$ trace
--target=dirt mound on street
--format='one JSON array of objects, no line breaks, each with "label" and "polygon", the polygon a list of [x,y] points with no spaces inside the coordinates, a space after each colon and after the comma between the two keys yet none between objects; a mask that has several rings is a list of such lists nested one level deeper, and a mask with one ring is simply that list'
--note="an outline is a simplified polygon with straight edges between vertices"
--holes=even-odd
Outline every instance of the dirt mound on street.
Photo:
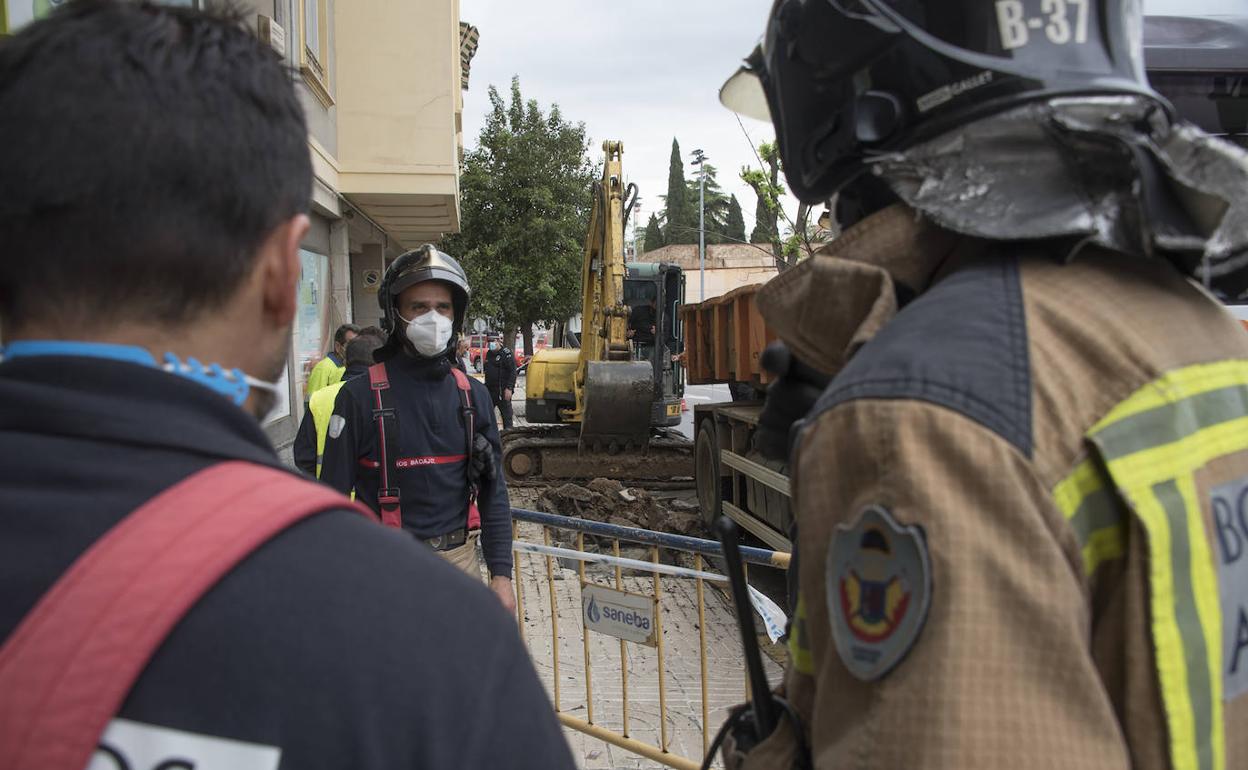
[{"label": "dirt mound on street", "polygon": [[700,537],[706,536],[697,510],[673,510],[666,507],[645,490],[625,487],[617,481],[598,477],[584,486],[570,483],[544,491],[538,501],[538,508],[544,511],[572,517],[618,525]]}]

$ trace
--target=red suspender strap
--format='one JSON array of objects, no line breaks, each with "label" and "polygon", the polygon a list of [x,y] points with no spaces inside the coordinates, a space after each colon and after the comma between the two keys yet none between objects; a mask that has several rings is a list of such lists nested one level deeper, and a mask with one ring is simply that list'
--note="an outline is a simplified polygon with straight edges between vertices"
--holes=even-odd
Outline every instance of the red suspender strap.
[{"label": "red suspender strap", "polygon": [[[466,468],[469,472],[472,466],[473,446],[475,435],[475,414],[472,403],[471,394],[471,385],[468,377],[465,372],[456,367],[452,367],[452,373],[459,391],[466,435]],[[474,485],[469,488],[469,494],[467,518],[467,530],[480,530],[480,514],[477,502],[478,494],[478,489]]]},{"label": "red suspender strap", "polygon": [[395,410],[389,406],[386,395],[389,389],[388,374],[384,363],[377,363],[369,368],[370,385],[375,399],[373,414],[377,425],[380,478],[378,501],[382,523],[392,528],[401,528],[401,506],[397,472],[394,464],[398,454],[398,428]]},{"label": "red suspender strap", "polygon": [[88,765],[101,734],[157,649],[188,610],[242,559],[297,521],[327,509],[356,509],[374,519],[372,513],[323,486],[279,470],[243,462],[226,462],[206,469],[173,486],[134,511],[93,544],[45,594],[0,649],[0,769],[81,770]]}]

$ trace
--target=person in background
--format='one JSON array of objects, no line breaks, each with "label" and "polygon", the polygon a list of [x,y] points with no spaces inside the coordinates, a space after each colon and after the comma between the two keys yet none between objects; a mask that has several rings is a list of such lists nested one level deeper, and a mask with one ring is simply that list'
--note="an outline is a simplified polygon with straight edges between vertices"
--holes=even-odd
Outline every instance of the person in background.
[{"label": "person in background", "polygon": [[335,330],[333,348],[313,368],[308,377],[305,395],[305,402],[309,401],[312,395],[323,388],[341,381],[344,375],[345,369],[344,357],[345,353],[345,346],[361,332],[360,327],[349,323],[340,326]]},{"label": "person in background", "polygon": [[358,500],[379,513],[385,525],[401,529],[440,553],[442,557],[479,579],[478,540],[490,575],[489,585],[505,608],[514,612],[515,596],[512,585],[511,512],[506,485],[497,463],[502,449],[486,386],[455,367],[457,333],[462,330],[471,293],[467,277],[458,261],[429,244],[400,255],[386,270],[377,296],[390,333],[384,346],[374,354],[379,365],[370,369],[369,378],[358,378],[345,384],[336,400],[323,456],[321,481],[344,493],[354,490]]},{"label": "person in background", "polygon": [[636,305],[630,310],[628,324],[628,336],[634,344],[635,360],[649,360],[653,352],[656,336],[657,311],[655,297],[650,297],[642,304]]},{"label": "person in background", "polygon": [[513,425],[513,411],[511,402],[517,378],[517,369],[513,349],[503,346],[499,339],[491,339],[483,366],[486,387],[493,401],[493,405],[501,415],[504,429],[511,429]]},{"label": "person in background", "polygon": [[352,378],[365,374],[374,362],[373,353],[384,344],[384,338],[378,329],[372,333],[364,329],[346,345],[344,358],[345,372],[342,380],[319,390],[312,395],[296,436],[293,448],[294,465],[307,474],[319,477],[322,457],[336,398],[343,385]]}]

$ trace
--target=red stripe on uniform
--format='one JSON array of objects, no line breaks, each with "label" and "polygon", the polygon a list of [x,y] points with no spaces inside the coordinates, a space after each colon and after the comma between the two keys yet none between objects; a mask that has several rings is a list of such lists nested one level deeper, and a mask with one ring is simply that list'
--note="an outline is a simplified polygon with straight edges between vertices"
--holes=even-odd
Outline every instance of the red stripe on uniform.
[{"label": "red stripe on uniform", "polygon": [[441,456],[410,457],[400,458],[396,461],[396,466],[400,468],[407,468],[434,465],[440,465],[460,462],[466,460],[466,455]]}]

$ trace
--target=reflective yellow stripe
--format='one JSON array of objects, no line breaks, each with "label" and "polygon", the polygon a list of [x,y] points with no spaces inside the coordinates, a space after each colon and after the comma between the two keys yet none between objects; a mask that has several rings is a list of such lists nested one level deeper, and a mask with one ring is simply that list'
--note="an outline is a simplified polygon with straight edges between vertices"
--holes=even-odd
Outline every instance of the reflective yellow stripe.
[{"label": "reflective yellow stripe", "polygon": [[1211,752],[1211,768],[1225,768],[1225,743],[1223,701],[1222,644],[1223,640],[1221,610],[1214,553],[1206,531],[1194,476],[1189,476],[1177,480],[1177,488],[1183,502],[1190,553],[1189,578],[1192,589],[1196,617],[1199,624],[1198,633],[1204,640],[1206,657],[1205,664],[1209,685]]},{"label": "reflective yellow stripe", "polygon": [[[1222,456],[1248,450],[1248,362],[1234,361],[1190,367],[1168,374],[1138,391],[1093,428],[1088,437],[1096,444],[1119,491],[1130,502],[1148,534],[1150,616],[1157,669],[1170,741],[1170,764],[1177,770],[1224,770],[1226,762],[1222,696],[1222,632],[1216,571],[1195,480],[1196,471]],[[1097,493],[1085,482],[1078,505],[1083,507]],[[1072,495],[1068,490],[1059,504],[1067,515]],[[1106,536],[1103,547],[1112,552],[1115,547]]]},{"label": "reflective yellow stripe", "polygon": [[1143,412],[1172,404],[1195,395],[1248,383],[1248,360],[1231,360],[1187,367],[1167,374],[1142,388],[1107,414],[1090,432],[1096,433],[1108,425]]},{"label": "reflective yellow stripe", "polygon": [[1127,516],[1115,491],[1104,486],[1100,465],[1090,459],[1082,463],[1054,488],[1054,500],[1070,524],[1080,545],[1085,576],[1091,577],[1104,562],[1121,557],[1125,551]]},{"label": "reflective yellow stripe", "polygon": [[790,658],[794,668],[801,674],[813,676],[815,669],[809,639],[807,613],[803,595],[799,594],[797,605],[788,642]]}]

